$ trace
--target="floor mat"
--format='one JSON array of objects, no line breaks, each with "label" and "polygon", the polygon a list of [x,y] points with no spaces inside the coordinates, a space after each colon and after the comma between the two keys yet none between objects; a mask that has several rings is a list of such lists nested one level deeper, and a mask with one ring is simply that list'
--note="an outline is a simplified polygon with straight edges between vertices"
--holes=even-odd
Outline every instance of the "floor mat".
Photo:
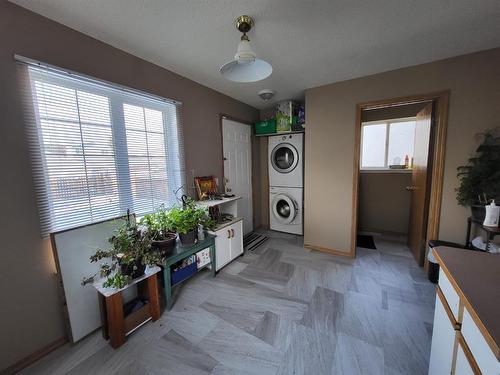
[{"label": "floor mat", "polygon": [[244,249],[247,251],[253,251],[270,239],[267,236],[253,232],[250,232],[244,236],[243,241]]},{"label": "floor mat", "polygon": [[359,247],[370,249],[376,249],[375,243],[372,235],[357,235],[357,241],[356,246]]}]

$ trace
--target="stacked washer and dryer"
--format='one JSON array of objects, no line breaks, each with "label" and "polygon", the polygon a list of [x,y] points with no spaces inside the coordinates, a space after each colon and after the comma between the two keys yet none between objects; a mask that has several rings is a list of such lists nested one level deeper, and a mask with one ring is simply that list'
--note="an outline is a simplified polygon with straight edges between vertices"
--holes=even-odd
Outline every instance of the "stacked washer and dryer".
[{"label": "stacked washer and dryer", "polygon": [[279,135],[269,137],[269,144],[268,148],[270,196],[270,229],[283,232],[302,235],[303,233],[303,177],[304,171],[303,152],[304,134],[300,133]]}]

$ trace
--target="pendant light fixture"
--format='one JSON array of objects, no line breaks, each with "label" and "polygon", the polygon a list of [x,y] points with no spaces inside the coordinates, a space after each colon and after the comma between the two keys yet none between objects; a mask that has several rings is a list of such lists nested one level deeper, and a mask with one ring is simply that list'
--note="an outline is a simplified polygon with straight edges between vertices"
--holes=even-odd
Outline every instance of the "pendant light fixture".
[{"label": "pendant light fixture", "polygon": [[254,24],[253,20],[250,16],[242,15],[235,20],[235,25],[238,30],[243,33],[240,43],[238,45],[236,54],[233,60],[225,64],[219,69],[221,74],[226,78],[232,81],[239,82],[254,82],[262,80],[268,77],[272,72],[272,66],[266,61],[257,58],[255,53],[251,48],[249,39],[246,33],[250,31]]}]

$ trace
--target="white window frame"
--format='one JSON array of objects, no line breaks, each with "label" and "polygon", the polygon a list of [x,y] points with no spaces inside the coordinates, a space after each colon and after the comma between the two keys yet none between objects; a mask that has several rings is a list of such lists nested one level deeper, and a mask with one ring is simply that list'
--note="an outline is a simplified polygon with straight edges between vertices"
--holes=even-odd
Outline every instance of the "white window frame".
[{"label": "white window frame", "polygon": [[[48,75],[39,69],[30,72],[30,90],[33,97],[32,107],[34,117],[30,132],[36,132],[37,136],[30,140],[37,143],[32,151],[34,160],[38,160],[43,164],[36,169],[43,169],[44,178],[47,182],[47,164],[43,150],[44,145],[39,143],[42,141],[39,112],[34,86],[38,76],[41,81],[78,91],[88,92],[105,97],[109,100],[109,111],[112,137],[113,141],[116,179],[118,183],[117,190],[119,200],[120,214],[125,214],[127,210],[136,211],[130,202],[134,199],[127,191],[131,191],[131,181],[130,170],[119,166],[118,158],[128,157],[126,130],[124,118],[124,103],[162,112],[165,158],[167,176],[169,172],[169,161],[174,151],[178,157],[181,188],[184,193],[185,186],[184,163],[182,126],[180,115],[180,102],[162,98],[135,90],[93,79],[73,72],[69,72],[57,69],[54,74],[49,74],[52,69],[48,66]],[[50,222],[41,225],[42,238],[51,232],[71,229],[76,225],[60,226],[54,227],[54,212],[51,206],[52,202],[51,192],[45,187],[39,186],[41,181],[34,181],[37,185],[37,197],[40,204],[46,207],[50,216]],[[171,130],[166,122],[173,117],[169,116],[171,110],[175,110],[176,130]],[[80,223],[75,226],[86,225],[101,221],[101,219],[94,219],[91,215],[91,220]],[[74,77],[70,82],[64,77],[64,73]],[[172,139],[170,131],[175,131],[176,139]],[[167,109],[166,104],[176,106],[176,108]],[[91,92],[88,83],[93,83]],[[167,199],[174,193],[169,191]],[[137,214],[144,214],[149,213],[140,211]],[[29,65],[36,65],[29,62],[23,61]],[[152,202],[153,206],[157,202]]]},{"label": "white window frame", "polygon": [[[361,171],[369,172],[370,171],[387,171],[399,173],[404,172],[411,172],[411,169],[397,170],[399,169],[390,169],[388,163],[389,139],[390,130],[391,124],[394,124],[403,122],[416,121],[416,116],[411,117],[399,118],[372,121],[364,122],[361,125],[360,150],[360,158],[359,167]],[[379,125],[383,124],[387,125],[386,126],[385,148],[384,153],[384,167],[362,167],[363,155],[363,128],[366,126]]]}]

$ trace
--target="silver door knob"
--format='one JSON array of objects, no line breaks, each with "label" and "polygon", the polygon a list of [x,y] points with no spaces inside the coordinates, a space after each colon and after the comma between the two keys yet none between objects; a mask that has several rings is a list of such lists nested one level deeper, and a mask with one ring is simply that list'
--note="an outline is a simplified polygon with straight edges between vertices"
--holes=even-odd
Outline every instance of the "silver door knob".
[{"label": "silver door knob", "polygon": [[411,186],[407,186],[404,188],[408,191],[413,191],[417,190],[417,187],[413,185],[409,185]]}]

